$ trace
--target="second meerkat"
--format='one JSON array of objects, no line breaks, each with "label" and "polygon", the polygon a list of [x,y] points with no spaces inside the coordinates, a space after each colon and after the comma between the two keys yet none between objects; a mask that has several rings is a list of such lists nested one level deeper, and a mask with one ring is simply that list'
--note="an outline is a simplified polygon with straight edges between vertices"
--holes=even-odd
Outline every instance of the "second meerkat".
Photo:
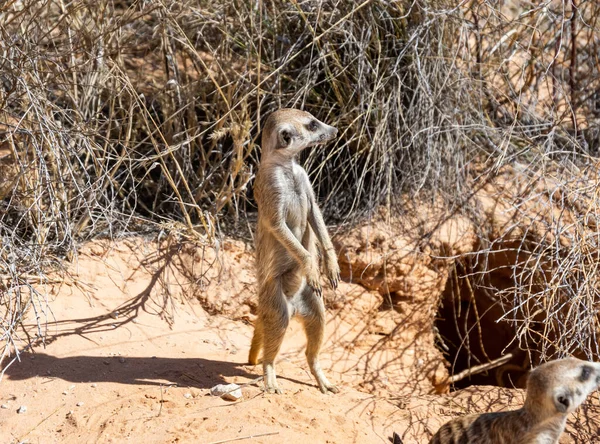
[{"label": "second meerkat", "polygon": [[291,317],[300,316],[307,338],[306,356],[311,371],[323,393],[340,391],[328,381],[319,364],[318,355],[323,341],[325,325],[325,311],[319,279],[319,265],[317,251],[318,247],[324,260],[325,272],[332,286],[336,288],[340,278],[340,271],[335,252],[306,171],[296,161],[297,155],[306,148],[330,140],[336,136],[337,129],[318,120],[308,112],[292,109],[280,109],[269,116],[262,131],[262,154],[254,186],[254,192],[258,207],[258,222],[256,236],[256,258],[258,289],[258,314],[249,355],[249,364],[257,364],[261,348],[265,390],[270,393],[281,393],[276,380],[274,361],[278,353]]},{"label": "second meerkat", "polygon": [[600,384],[600,363],[583,361],[575,358],[566,358],[545,363],[533,370],[528,377],[526,399],[523,407],[518,410],[471,415],[455,419],[443,425],[431,440],[431,444],[557,444],[565,428],[567,416],[581,405],[592,391],[596,390]]}]

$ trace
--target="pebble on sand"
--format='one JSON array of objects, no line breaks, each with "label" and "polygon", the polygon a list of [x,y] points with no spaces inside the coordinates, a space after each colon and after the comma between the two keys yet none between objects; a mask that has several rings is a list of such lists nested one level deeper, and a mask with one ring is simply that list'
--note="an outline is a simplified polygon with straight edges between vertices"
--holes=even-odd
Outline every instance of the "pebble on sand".
[{"label": "pebble on sand", "polygon": [[243,397],[241,389],[237,384],[220,384],[215,386],[211,388],[211,396],[219,396],[223,399],[233,401],[237,401]]}]

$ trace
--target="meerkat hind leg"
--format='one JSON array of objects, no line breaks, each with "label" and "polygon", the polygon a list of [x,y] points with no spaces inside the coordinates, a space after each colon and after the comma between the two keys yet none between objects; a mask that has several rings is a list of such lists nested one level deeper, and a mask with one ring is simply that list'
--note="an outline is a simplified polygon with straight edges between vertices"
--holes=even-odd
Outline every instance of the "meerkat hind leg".
[{"label": "meerkat hind leg", "polygon": [[328,392],[339,393],[338,387],[329,382],[321,368],[318,356],[323,343],[325,327],[325,310],[323,301],[307,284],[303,289],[299,297],[294,301],[297,311],[300,316],[306,334],[307,342],[306,355],[310,370],[317,382],[322,393],[327,394]]},{"label": "meerkat hind leg", "polygon": [[278,278],[270,285],[266,285],[263,291],[268,292],[263,295],[269,302],[262,307],[260,315],[261,319],[263,356],[262,360],[263,366],[265,390],[269,393],[274,393],[281,394],[282,392],[277,383],[274,362],[283,341],[284,336],[289,323],[290,317],[287,300],[286,300]]}]

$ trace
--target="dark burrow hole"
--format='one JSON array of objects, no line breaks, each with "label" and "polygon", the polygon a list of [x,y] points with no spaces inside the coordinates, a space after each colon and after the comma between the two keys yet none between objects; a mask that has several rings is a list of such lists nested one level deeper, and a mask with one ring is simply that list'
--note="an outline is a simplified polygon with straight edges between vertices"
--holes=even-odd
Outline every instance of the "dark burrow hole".
[{"label": "dark burrow hole", "polygon": [[[450,365],[449,371],[451,376],[456,375],[466,370],[495,360],[509,353],[513,355],[512,359],[498,367],[464,377],[451,385],[451,390],[461,389],[473,385],[492,385],[496,386],[524,388],[530,367],[529,354],[519,348],[518,343],[514,338],[514,327],[506,321],[498,321],[505,312],[496,296],[499,290],[510,288],[513,284],[510,272],[501,267],[484,274],[477,273],[468,265],[457,262],[447,282],[436,318],[435,326],[437,330],[436,346],[442,351]],[[481,282],[481,276],[485,276],[485,282]]]}]

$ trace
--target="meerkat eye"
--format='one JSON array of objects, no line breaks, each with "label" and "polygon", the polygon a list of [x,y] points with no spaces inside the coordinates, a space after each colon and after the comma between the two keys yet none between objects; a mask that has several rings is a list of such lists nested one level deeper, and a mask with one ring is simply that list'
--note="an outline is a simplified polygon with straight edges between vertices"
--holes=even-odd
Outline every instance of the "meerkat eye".
[{"label": "meerkat eye", "polygon": [[308,128],[309,130],[314,132],[315,131],[318,129],[318,124],[317,120],[313,119],[308,125]]},{"label": "meerkat eye", "polygon": [[584,382],[588,380],[590,376],[592,371],[591,367],[587,366],[583,366],[582,369],[580,377],[580,381]]}]

